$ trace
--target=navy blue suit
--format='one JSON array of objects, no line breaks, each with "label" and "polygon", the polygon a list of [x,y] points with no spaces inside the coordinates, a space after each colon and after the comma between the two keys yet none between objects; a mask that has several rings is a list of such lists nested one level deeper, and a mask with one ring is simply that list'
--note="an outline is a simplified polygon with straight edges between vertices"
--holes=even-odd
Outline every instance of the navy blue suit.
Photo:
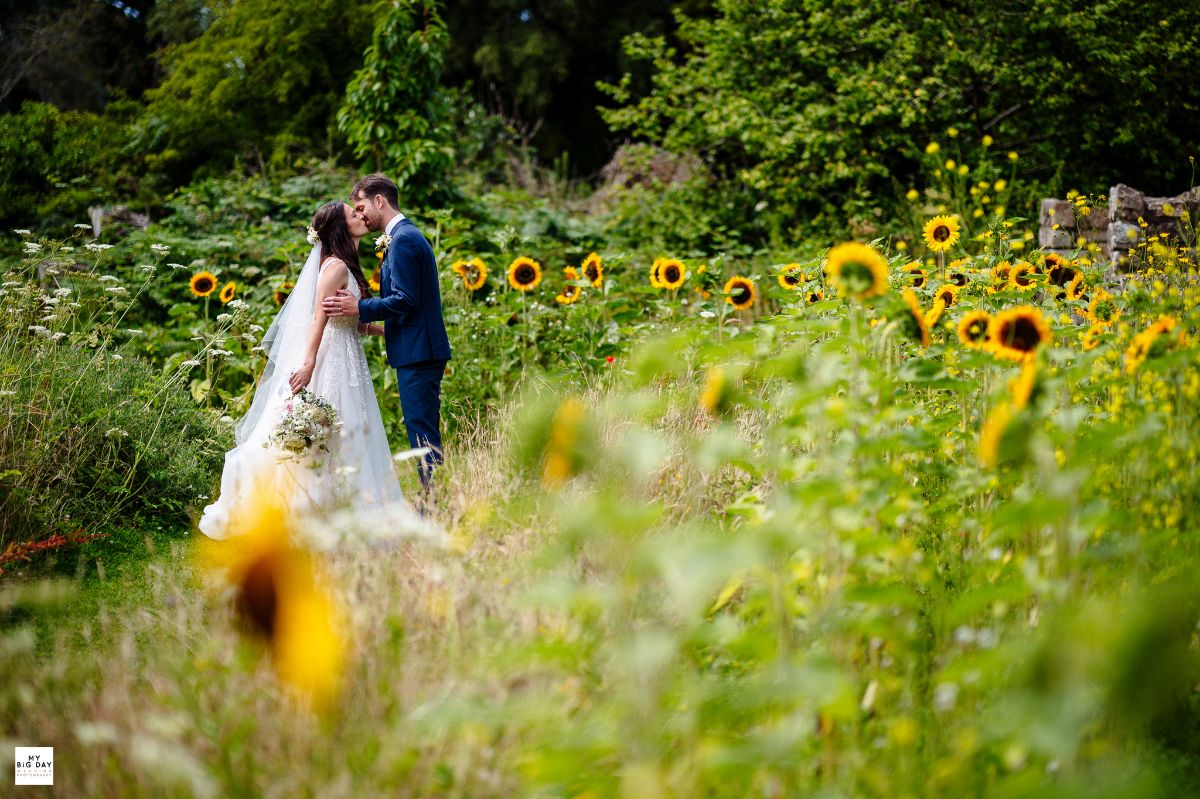
[{"label": "navy blue suit", "polygon": [[433,467],[442,462],[442,443],[440,433],[440,390],[446,362],[452,357],[442,312],[439,281],[434,254],[426,239],[411,221],[403,219],[392,229],[392,239],[383,260],[379,296],[359,300],[360,322],[384,321],[384,337],[389,365],[396,369],[402,410],[411,448],[429,446],[433,451],[423,459],[420,470],[422,484],[427,487]]}]

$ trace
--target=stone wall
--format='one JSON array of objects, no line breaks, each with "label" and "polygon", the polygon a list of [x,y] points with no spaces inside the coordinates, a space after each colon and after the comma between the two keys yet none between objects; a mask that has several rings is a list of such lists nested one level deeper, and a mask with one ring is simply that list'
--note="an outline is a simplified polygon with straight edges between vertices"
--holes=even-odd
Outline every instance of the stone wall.
[{"label": "stone wall", "polygon": [[1093,243],[1100,245],[1102,259],[1119,269],[1128,268],[1133,265],[1130,256],[1147,235],[1161,234],[1171,240],[1179,240],[1182,212],[1186,210],[1192,222],[1182,227],[1193,230],[1200,211],[1200,187],[1173,197],[1150,197],[1121,183],[1110,188],[1108,208],[1092,208],[1085,213],[1069,201],[1048,198],[1041,201],[1039,220],[1039,245],[1047,251],[1069,256],[1078,251],[1081,237],[1083,246]]}]

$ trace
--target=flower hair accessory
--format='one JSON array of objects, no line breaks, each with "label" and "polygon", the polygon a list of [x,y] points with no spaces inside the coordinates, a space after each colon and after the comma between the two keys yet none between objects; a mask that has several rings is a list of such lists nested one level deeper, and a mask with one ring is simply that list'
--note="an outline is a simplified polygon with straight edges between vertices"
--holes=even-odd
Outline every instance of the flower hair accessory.
[{"label": "flower hair accessory", "polygon": [[315,246],[320,243],[319,233],[310,225],[307,229],[307,240],[311,245]]}]

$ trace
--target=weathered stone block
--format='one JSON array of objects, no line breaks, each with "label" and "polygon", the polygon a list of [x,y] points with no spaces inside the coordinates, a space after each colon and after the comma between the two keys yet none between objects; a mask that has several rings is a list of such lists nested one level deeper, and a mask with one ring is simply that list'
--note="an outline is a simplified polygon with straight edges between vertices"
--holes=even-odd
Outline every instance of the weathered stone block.
[{"label": "weathered stone block", "polygon": [[1109,251],[1126,250],[1133,249],[1142,238],[1143,234],[1141,229],[1138,225],[1125,222],[1115,221],[1109,224],[1108,233]]},{"label": "weathered stone block", "polygon": [[1110,222],[1106,209],[1090,208],[1086,214],[1082,212],[1082,208],[1076,215],[1076,229],[1086,235],[1090,232],[1093,232],[1102,234],[1106,232]]},{"label": "weathered stone block", "polygon": [[1053,199],[1042,199],[1039,216],[1039,226],[1044,227],[1051,227],[1056,224],[1061,228],[1067,228],[1072,229],[1076,227],[1076,219],[1072,202]]},{"label": "weathered stone block", "polygon": [[1136,222],[1137,218],[1145,214],[1145,194],[1121,183],[1111,188],[1109,198],[1109,215],[1110,221],[1117,221]]},{"label": "weathered stone block", "polygon": [[1060,229],[1056,230],[1049,227],[1041,227],[1039,230],[1039,246],[1046,249],[1069,249],[1073,247],[1075,243],[1074,231]]}]

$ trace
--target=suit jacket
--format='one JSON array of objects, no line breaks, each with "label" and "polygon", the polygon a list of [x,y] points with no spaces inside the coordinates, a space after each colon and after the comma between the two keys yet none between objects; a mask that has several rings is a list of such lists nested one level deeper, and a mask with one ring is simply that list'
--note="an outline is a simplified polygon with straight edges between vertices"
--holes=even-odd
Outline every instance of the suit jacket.
[{"label": "suit jacket", "polygon": [[359,300],[360,322],[384,321],[386,351],[389,363],[394,369],[421,362],[451,359],[451,352],[442,312],[439,281],[434,254],[428,242],[415,225],[406,218],[394,227],[391,241],[383,261],[379,296]]}]

